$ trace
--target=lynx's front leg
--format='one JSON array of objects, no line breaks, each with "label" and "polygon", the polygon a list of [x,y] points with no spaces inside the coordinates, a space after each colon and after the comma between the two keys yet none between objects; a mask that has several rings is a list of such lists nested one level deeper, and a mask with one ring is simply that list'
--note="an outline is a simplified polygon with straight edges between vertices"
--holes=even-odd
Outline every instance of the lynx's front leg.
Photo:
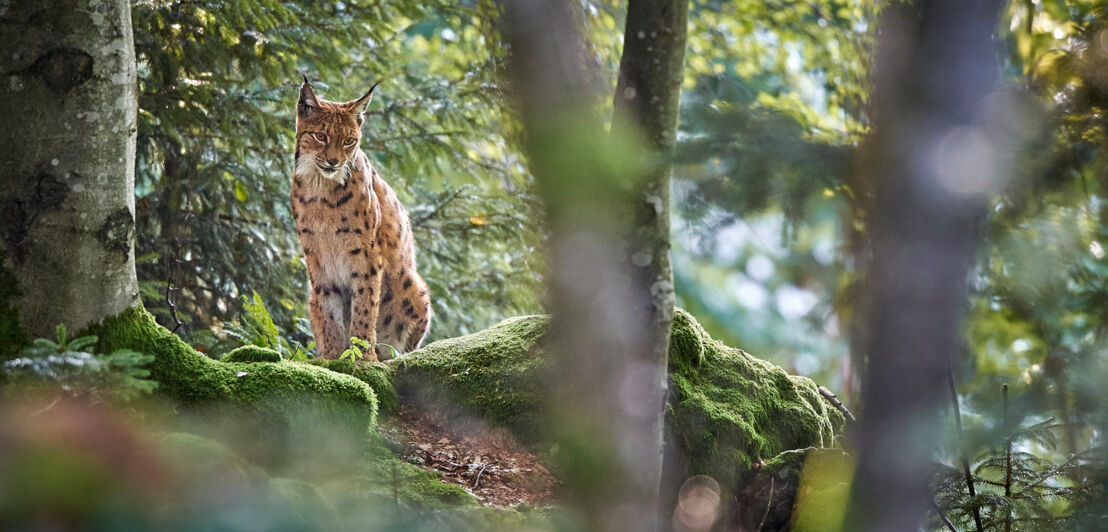
[{"label": "lynx's front leg", "polygon": [[[352,250],[351,253],[359,252],[359,256],[353,260],[353,270],[351,276],[352,297],[351,301],[350,334],[373,344],[377,343],[376,324],[379,313],[383,272],[383,260],[372,242],[369,248]],[[377,361],[375,346],[364,352],[367,360]]]},{"label": "lynx's front leg", "polygon": [[349,340],[344,333],[343,312],[343,299],[340,291],[336,288],[313,286],[309,299],[309,317],[317,344],[317,351],[322,358],[337,358],[347,348]]},{"label": "lynx's front leg", "polygon": [[[349,340],[346,335],[343,312],[344,306],[341,290],[337,287],[324,283],[320,278],[310,278],[310,291],[308,308],[310,321],[315,338],[319,355],[324,358],[337,358],[347,347]],[[311,248],[305,247],[305,255],[309,268],[309,272],[321,272],[318,259]]]}]

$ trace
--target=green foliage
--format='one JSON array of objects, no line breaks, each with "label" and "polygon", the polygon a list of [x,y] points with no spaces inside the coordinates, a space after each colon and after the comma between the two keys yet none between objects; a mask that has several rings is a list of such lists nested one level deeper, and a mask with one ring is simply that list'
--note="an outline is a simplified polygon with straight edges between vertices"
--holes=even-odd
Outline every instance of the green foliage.
[{"label": "green foliage", "polygon": [[56,328],[56,340],[41,338],[33,340],[32,345],[24,349],[21,356],[4,362],[1,370],[10,384],[16,386],[39,385],[45,384],[59,387],[66,395],[79,396],[88,396],[98,400],[116,399],[122,401],[131,401],[151,392],[158,386],[158,382],[148,379],[150,371],[142,367],[154,361],[154,356],[127,349],[117,349],[107,354],[96,354],[93,350],[99,339],[91,335],[68,339],[65,324],[59,324]]},{"label": "green foliage", "polygon": [[850,298],[839,289],[845,282],[842,258],[835,253],[844,247],[842,214],[854,199],[847,183],[851,153],[868,126],[866,111],[870,57],[878,3],[855,0],[822,0],[810,2],[745,1],[697,2],[692,7],[674,182],[673,254],[677,304],[695,313],[712,336],[759,353],[794,372],[811,376],[850,397],[851,381],[840,381],[839,363],[848,353],[837,312],[850,313]]},{"label": "green foliage", "polygon": [[[223,325],[218,332],[214,332],[208,350],[214,357],[232,345],[252,346],[278,352],[279,359],[296,360],[306,360],[314,343],[304,347],[293,335],[285,336],[281,334],[263,301],[257,292],[253,292],[252,297],[242,296],[243,310],[239,317]],[[205,333],[192,336],[194,341],[204,341]],[[261,361],[259,360],[240,360],[244,361]],[[231,352],[240,350],[236,348]]]},{"label": "green foliage", "polygon": [[1058,454],[1060,438],[1066,427],[1052,418],[1032,424],[1008,428],[1002,427],[997,433],[997,444],[981,452],[970,465],[977,495],[969,497],[964,471],[954,467],[940,466],[935,475],[937,502],[951,521],[968,529],[973,527],[973,512],[978,511],[987,530],[1057,530],[1059,526],[1073,526],[1076,522],[1068,513],[1073,502],[1101,499],[1104,487],[1090,480],[1085,474],[1091,454],[1083,452],[1067,456]]},{"label": "green foliage", "polygon": [[253,332],[253,344],[260,347],[277,348],[281,343],[281,338],[278,330],[257,292],[252,292],[252,299],[243,296],[243,323],[247,330]]},{"label": "green foliage", "polygon": [[139,59],[139,116],[136,214],[138,267],[144,302],[163,324],[172,325],[174,306],[186,336],[197,335],[236,314],[234,301],[256,289],[281,330],[293,331],[291,340],[306,346],[311,334],[300,324],[305,314],[306,272],[288,206],[293,140],[293,115],[300,70],[310,74],[322,98],[345,101],[363,93],[373,82],[382,81],[369,112],[363,146],[411,214],[421,270],[430,285],[436,317],[430,334],[437,339],[483,328],[507,315],[537,311],[541,282],[536,209],[528,179],[508,140],[495,67],[502,54],[486,8],[443,0],[327,3],[305,2],[234,2],[140,2],[133,8],[136,48]]},{"label": "green foliage", "polygon": [[[1103,2],[1049,0],[1036,3],[1010,3],[1001,37],[1008,43],[1008,75],[1029,87],[1028,95],[1015,101],[1006,126],[1031,149],[1022,151],[1010,169],[1013,186],[996,202],[986,226],[986,247],[982,250],[972,296],[966,350],[959,362],[959,385],[967,427],[967,454],[974,458],[974,474],[984,485],[975,499],[950,487],[944,491],[956,513],[977,507],[992,524],[1015,520],[1014,529],[1104,528],[1108,508],[1103,503],[1104,481],[1088,482],[1084,479],[1103,479],[1108,471],[1108,453],[1097,433],[1107,427],[1103,387],[1108,291],[1103,244],[1108,241],[1108,211],[1103,200],[1108,194],[1104,171],[1108,157],[1106,130],[1108,54],[1100,43],[1108,31]],[[1006,496],[995,486],[1008,442],[1013,444],[1012,495]],[[1009,384],[1016,393],[1009,409],[1004,407],[996,388]]]},{"label": "green foliage", "polygon": [[[249,458],[240,445],[183,430],[179,423],[167,422],[169,431],[155,432],[146,427],[130,425],[107,412],[63,403],[33,416],[10,411],[10,405],[0,412],[0,434],[4,435],[5,451],[0,457],[0,520],[8,529],[35,529],[61,518],[84,528],[142,530],[240,529],[245,525],[273,530],[329,531],[334,530],[557,530],[543,512],[479,507],[462,486],[443,483],[435,474],[406,463],[389,454],[371,453],[342,465],[342,471],[320,471],[301,477],[290,476]],[[316,446],[328,444],[322,438]]]}]

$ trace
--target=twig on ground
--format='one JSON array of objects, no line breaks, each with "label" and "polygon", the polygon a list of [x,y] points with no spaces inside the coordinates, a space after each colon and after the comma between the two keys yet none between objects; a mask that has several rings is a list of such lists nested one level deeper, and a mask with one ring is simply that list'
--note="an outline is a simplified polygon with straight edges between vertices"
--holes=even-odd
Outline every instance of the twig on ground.
[{"label": "twig on ground", "polygon": [[764,513],[761,519],[757,529],[758,532],[762,530],[771,508],[774,494],[775,486],[775,481],[776,475],[770,477],[771,481],[769,491],[769,495]]},{"label": "twig on ground", "polygon": [[482,474],[486,468],[487,464],[483,464],[476,477],[474,484],[473,489],[478,489]]},{"label": "twig on ground", "polygon": [[843,403],[838,399],[836,395],[826,388],[822,386],[818,386],[817,388],[820,394],[832,404],[837,409],[843,414],[847,421],[851,424],[855,423],[856,419]]}]

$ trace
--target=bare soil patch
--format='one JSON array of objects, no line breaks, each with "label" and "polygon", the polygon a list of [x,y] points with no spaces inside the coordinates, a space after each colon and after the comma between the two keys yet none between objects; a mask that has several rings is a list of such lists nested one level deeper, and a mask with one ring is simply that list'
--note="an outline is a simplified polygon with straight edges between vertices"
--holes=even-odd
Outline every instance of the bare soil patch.
[{"label": "bare soil patch", "polygon": [[485,506],[510,507],[525,503],[535,506],[555,504],[554,494],[558,481],[536,456],[522,446],[504,429],[489,429],[472,423],[456,426],[435,415],[404,406],[396,417],[382,418],[380,425],[381,434],[393,443],[395,452],[403,459],[422,468],[442,474],[442,481],[463,486]]}]

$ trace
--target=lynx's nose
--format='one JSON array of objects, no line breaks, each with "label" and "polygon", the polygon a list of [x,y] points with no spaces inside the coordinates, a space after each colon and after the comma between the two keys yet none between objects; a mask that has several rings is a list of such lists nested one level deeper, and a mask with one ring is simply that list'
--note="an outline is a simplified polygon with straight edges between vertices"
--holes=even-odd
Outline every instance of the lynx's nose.
[{"label": "lynx's nose", "polygon": [[327,162],[329,165],[333,167],[338,165],[339,161],[338,159],[328,159]]}]

